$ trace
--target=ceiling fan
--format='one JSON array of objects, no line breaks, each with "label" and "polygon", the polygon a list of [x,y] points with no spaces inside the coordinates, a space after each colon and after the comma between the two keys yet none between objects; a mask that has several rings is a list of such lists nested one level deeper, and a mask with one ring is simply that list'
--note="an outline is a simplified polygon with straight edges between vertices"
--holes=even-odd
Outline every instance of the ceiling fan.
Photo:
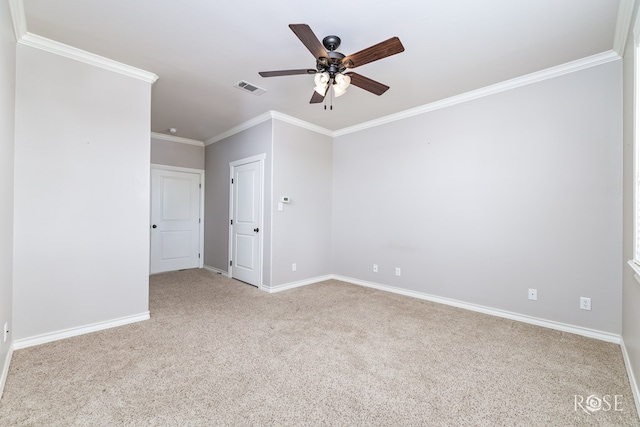
[{"label": "ceiling fan", "polygon": [[334,90],[334,96],[339,96],[345,93],[347,87],[351,84],[379,96],[388,90],[388,86],[351,71],[344,71],[403,52],[404,48],[398,37],[394,37],[348,56],[337,51],[341,41],[339,37],[332,35],[325,37],[321,43],[307,24],[289,24],[291,29],[305,46],[313,55],[316,60],[316,69],[302,69],[271,71],[263,71],[258,73],[263,77],[272,77],[305,74],[314,75],[315,89],[310,103],[321,103],[332,86]]}]

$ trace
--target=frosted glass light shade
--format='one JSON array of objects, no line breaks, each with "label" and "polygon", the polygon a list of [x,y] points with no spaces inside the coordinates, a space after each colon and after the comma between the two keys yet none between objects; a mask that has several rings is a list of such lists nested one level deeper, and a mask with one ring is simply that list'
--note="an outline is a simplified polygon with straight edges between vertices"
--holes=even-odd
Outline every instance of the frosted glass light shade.
[{"label": "frosted glass light shade", "polygon": [[327,90],[328,84],[329,83],[323,83],[325,84],[320,84],[315,86],[314,90],[319,94],[323,96],[325,96]]},{"label": "frosted glass light shade", "polygon": [[350,82],[351,78],[347,75],[346,75],[339,73],[335,75],[335,82],[341,89],[346,90],[350,84]]},{"label": "frosted glass light shade", "polygon": [[341,88],[339,84],[335,84],[333,85],[334,95],[336,97],[338,97],[346,93],[346,88]]},{"label": "frosted glass light shade", "polygon": [[349,76],[340,73],[336,74],[334,79],[335,83],[333,84],[334,96],[338,97],[344,94],[349,86],[351,80]]},{"label": "frosted glass light shade", "polygon": [[316,73],[314,77],[314,82],[316,86],[320,85],[321,84],[326,84],[330,81],[330,76],[328,72],[323,72],[321,73]]},{"label": "frosted glass light shade", "polygon": [[320,73],[316,73],[314,77],[315,88],[314,89],[319,95],[325,96],[328,87],[330,76],[328,72],[324,72]]}]

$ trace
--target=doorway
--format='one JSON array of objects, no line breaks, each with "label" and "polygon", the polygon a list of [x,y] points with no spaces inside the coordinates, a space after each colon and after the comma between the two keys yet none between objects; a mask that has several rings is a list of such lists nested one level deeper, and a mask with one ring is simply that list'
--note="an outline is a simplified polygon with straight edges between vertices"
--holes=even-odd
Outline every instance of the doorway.
[{"label": "doorway", "polygon": [[203,268],[203,195],[204,171],[170,166],[152,165],[151,174],[150,262],[150,274],[193,268]]},{"label": "doorway", "polygon": [[263,226],[264,174],[264,162],[266,155],[261,155],[236,161],[230,163],[230,193],[229,266],[229,276],[262,289],[262,280]]}]

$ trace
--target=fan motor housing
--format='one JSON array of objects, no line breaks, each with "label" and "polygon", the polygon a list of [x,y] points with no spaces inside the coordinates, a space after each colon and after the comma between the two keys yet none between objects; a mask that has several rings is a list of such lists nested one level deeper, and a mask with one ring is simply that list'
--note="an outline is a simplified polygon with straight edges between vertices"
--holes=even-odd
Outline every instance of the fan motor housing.
[{"label": "fan motor housing", "polygon": [[339,52],[333,51],[327,51],[329,58],[319,58],[317,61],[317,71],[322,72],[327,71],[333,77],[337,73],[343,72],[346,68],[342,61],[343,61],[345,55]]}]

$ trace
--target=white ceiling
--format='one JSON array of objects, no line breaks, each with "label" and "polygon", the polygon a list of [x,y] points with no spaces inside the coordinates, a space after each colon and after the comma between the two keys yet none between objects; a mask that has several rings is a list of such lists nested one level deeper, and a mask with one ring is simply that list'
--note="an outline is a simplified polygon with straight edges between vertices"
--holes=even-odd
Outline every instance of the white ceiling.
[{"label": "white ceiling", "polygon": [[[571,61],[613,49],[620,0],[399,0],[387,2],[355,0],[334,3],[332,7],[304,0],[184,0],[23,0],[28,32],[35,34],[157,74],[160,79],[152,86],[152,131],[166,134],[171,126],[178,129],[176,136],[204,141],[270,110],[275,110],[330,130],[337,130]],[[339,51],[347,55],[394,36],[401,38],[406,52],[358,67],[354,71],[392,87],[380,97],[352,86],[345,95],[333,101],[333,111],[323,109],[323,104],[309,104],[313,88],[313,75],[264,78],[257,71],[315,68],[315,59],[287,26],[291,23],[307,23],[320,39],[332,33],[343,39]],[[256,96],[232,87],[241,79],[268,90],[264,95]]]}]

